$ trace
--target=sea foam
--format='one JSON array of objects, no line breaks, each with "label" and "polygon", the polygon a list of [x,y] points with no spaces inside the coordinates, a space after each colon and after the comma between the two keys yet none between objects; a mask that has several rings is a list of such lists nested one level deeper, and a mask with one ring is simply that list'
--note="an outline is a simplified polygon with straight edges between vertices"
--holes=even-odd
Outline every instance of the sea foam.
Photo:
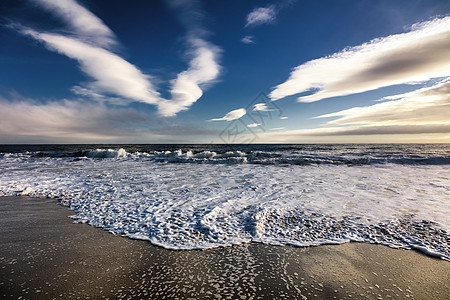
[{"label": "sea foam", "polygon": [[[434,153],[406,154],[410,162],[401,165],[393,159],[394,154],[349,153],[339,154],[318,150],[305,153],[296,149],[287,151],[277,148],[273,151],[261,151],[209,149],[138,149],[106,148],[68,150],[3,152],[0,158],[0,196],[25,195],[37,197],[53,197],[76,212],[76,221],[100,227],[113,233],[144,240],[169,249],[203,249],[253,242],[272,244],[305,246],[356,241],[385,244],[394,247],[420,250],[430,255],[450,260],[449,238],[450,222],[449,218],[450,170],[446,164],[424,163],[411,163],[411,159],[433,157]],[[370,156],[374,158],[391,157],[383,163],[344,163],[350,156],[358,158]],[[288,157],[305,160],[310,156],[321,161],[330,160],[334,163],[311,163],[305,164],[281,163]],[[258,159],[279,161],[275,163],[255,163]],[[442,161],[447,157],[440,154]]]}]

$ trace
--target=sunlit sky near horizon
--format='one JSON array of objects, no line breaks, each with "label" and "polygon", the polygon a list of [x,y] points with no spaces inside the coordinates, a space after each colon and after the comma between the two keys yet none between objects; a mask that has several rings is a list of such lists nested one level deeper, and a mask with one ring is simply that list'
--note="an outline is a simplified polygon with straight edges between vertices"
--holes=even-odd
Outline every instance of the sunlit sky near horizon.
[{"label": "sunlit sky near horizon", "polygon": [[3,0],[0,6],[0,143],[337,143],[450,142],[450,1],[436,0],[261,1],[206,1],[170,0],[165,1],[35,0]]}]

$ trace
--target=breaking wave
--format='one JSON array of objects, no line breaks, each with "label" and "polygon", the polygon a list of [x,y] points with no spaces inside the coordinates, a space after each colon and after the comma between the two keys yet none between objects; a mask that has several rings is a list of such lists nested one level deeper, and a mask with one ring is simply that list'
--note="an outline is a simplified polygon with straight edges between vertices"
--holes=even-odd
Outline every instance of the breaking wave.
[{"label": "breaking wave", "polygon": [[135,149],[113,148],[85,149],[73,151],[28,151],[15,153],[7,152],[0,153],[0,158],[21,159],[53,158],[96,159],[119,159],[148,160],[165,163],[195,163],[218,164],[250,164],[273,165],[315,165],[319,164],[342,165],[363,165],[386,164],[417,165],[450,165],[450,152],[448,147],[443,146],[432,151],[428,148],[412,147],[406,149],[410,151],[384,151],[384,147],[372,148],[365,147],[356,151],[351,151],[347,148],[325,149],[306,147],[286,147],[282,149],[268,146],[264,147],[246,147],[250,149],[234,150],[229,150],[224,146],[217,146],[210,150],[197,147],[192,150],[188,147],[166,150],[157,150],[142,148],[148,151],[132,151]]},{"label": "breaking wave", "polygon": [[54,146],[0,146],[0,196],[12,196],[16,195],[54,198],[74,211],[76,222],[86,223],[132,238],[147,240],[156,245],[171,249],[204,249],[253,242],[272,244],[306,246],[354,241],[384,244],[396,248],[415,249],[450,261],[450,223],[448,219],[450,186],[449,149],[445,146],[371,146],[277,145],[228,148],[222,146],[196,145],[124,146],[100,145]]}]

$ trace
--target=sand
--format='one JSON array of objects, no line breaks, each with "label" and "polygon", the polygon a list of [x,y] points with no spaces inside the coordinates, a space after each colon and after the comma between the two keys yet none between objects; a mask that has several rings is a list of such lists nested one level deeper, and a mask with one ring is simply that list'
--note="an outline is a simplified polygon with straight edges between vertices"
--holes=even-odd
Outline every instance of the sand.
[{"label": "sand", "polygon": [[96,299],[100,298],[183,299],[193,298],[200,299],[285,299],[328,299],[383,298],[448,299],[450,294],[450,262],[427,256],[417,251],[393,249],[385,246],[361,243],[307,247],[274,246],[253,243],[239,246],[199,251],[172,251],[153,246],[145,241],[133,240],[112,234],[85,224],[74,224],[72,219],[68,218],[73,212],[57,204],[56,200],[21,197],[0,197],[0,298],[31,299]]}]

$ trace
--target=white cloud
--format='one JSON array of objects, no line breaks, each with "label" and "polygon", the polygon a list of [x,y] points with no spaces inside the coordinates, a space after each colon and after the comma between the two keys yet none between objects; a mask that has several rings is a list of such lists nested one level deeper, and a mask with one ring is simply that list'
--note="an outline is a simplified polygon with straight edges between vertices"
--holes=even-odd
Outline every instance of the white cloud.
[{"label": "white cloud", "polygon": [[77,35],[83,36],[84,38],[89,40],[100,46],[111,46],[117,44],[114,33],[103,23],[104,22],[84,7],[80,5],[74,0],[60,0],[56,1],[52,0],[32,0],[39,4],[44,8],[57,15],[63,19]]},{"label": "white cloud", "polygon": [[284,120],[289,118],[286,116],[280,117],[281,120]]},{"label": "white cloud", "polygon": [[203,95],[203,91],[215,82],[219,75],[221,70],[219,61],[221,50],[220,48],[205,40],[206,31],[201,24],[201,20],[205,14],[200,8],[198,2],[187,0],[179,0],[175,1],[167,1],[168,5],[178,12],[178,19],[187,30],[187,41],[188,47],[187,56],[189,59],[189,65],[188,69],[179,73],[176,79],[171,81],[171,100],[161,99],[158,105],[159,113],[164,116],[173,116],[180,112],[188,109]]},{"label": "white cloud", "polygon": [[242,43],[247,44],[253,44],[255,43],[254,38],[254,36],[250,35],[246,35],[248,36],[244,36],[241,40]]},{"label": "white cloud", "polygon": [[275,109],[270,109],[267,105],[266,103],[259,103],[254,105],[253,111],[264,111],[266,112],[275,111]]},{"label": "white cloud", "polygon": [[[128,104],[130,100],[156,105],[161,116],[175,116],[178,112],[186,110],[203,95],[203,90],[213,83],[218,78],[221,68],[218,61],[221,49],[203,39],[205,32],[197,19],[202,14],[194,2],[186,1],[170,2],[169,4],[178,9],[180,13],[183,25],[187,27],[187,41],[189,45],[187,55],[190,59],[188,69],[178,74],[176,79],[171,81],[171,100],[162,98],[152,83],[152,77],[143,73],[139,69],[116,54],[112,53],[110,47],[117,43],[114,34],[101,20],[88,10],[73,0],[52,1],[48,0],[34,0],[44,8],[63,19],[73,31],[68,35],[39,32],[35,30],[16,25],[12,26],[22,33],[30,36],[44,43],[48,49],[59,53],[79,62],[81,70],[95,80],[82,86],[76,86],[71,90],[80,95],[88,96],[95,100],[112,102],[114,104]],[[122,99],[113,96],[124,97]]]},{"label": "white cloud", "polygon": [[286,128],[284,127],[278,127],[269,129],[271,131],[278,131],[283,130]]},{"label": "white cloud", "polygon": [[68,142],[89,141],[108,141],[118,138],[124,138],[138,135],[138,132],[128,127],[131,120],[136,124],[146,121],[146,117],[130,109],[116,109],[108,108],[104,105],[82,101],[70,101],[66,100],[46,103],[45,104],[27,100],[11,102],[0,98],[0,140],[3,142],[22,142],[39,141],[51,141],[55,142],[62,141]]},{"label": "white cloud", "polygon": [[298,138],[304,136],[349,136],[358,135],[362,136],[367,135],[393,135],[406,134],[411,135],[437,133],[450,133],[450,123],[445,124],[431,125],[396,125],[374,126],[356,126],[336,127],[332,127],[308,129],[303,129],[280,131],[268,133],[261,133],[261,138],[265,139],[274,140],[281,138],[292,140],[292,138]]},{"label": "white cloud", "polygon": [[224,117],[221,118],[211,119],[208,121],[230,121],[238,119],[242,117],[246,114],[246,109],[242,108],[228,112]]},{"label": "white cloud", "polygon": [[[413,142],[424,141],[418,137],[427,137],[434,141],[442,141],[445,134],[450,134],[450,81],[446,80],[429,87],[423,88],[410,92],[384,98],[385,102],[379,102],[373,105],[364,107],[356,107],[329,114],[321,115],[315,118],[324,118],[339,117],[327,122],[325,127],[309,129],[287,130],[261,134],[262,140],[285,142],[293,142],[304,141],[305,137],[326,137],[326,140],[307,140],[322,142],[326,141],[343,142],[342,137],[347,136],[346,142],[352,142],[359,141],[372,142],[371,138],[367,138],[363,136],[379,136],[376,141],[383,141],[398,142],[402,141]],[[396,140],[395,136],[403,135],[403,140]],[[358,140],[352,140],[351,136],[358,136]],[[433,134],[435,139],[429,137]]]},{"label": "white cloud", "polygon": [[450,81],[446,81],[433,86],[420,89],[407,93],[383,98],[389,100],[388,101],[364,107],[356,107],[329,114],[319,116],[315,118],[339,117],[338,119],[327,122],[327,125],[355,125],[359,124],[368,125],[433,125],[445,123],[450,123]]},{"label": "white cloud", "polygon": [[102,103],[80,100],[72,101],[63,99],[44,103],[29,99],[25,99],[19,96],[13,101],[0,97],[0,143],[122,143],[177,142],[191,142],[193,137],[197,138],[206,135],[218,135],[220,131],[205,128],[201,128],[187,124],[180,124],[164,118],[150,117],[143,113],[130,108],[109,107]]},{"label": "white cloud", "polygon": [[181,111],[186,110],[201,97],[203,93],[202,89],[213,82],[219,75],[221,67],[218,63],[218,59],[220,52],[219,48],[207,42],[200,38],[191,38],[189,42],[192,48],[192,59],[189,64],[189,68],[185,71],[179,73],[176,79],[172,81],[172,88],[171,90],[172,100],[161,100],[158,105],[159,111],[163,116],[172,116]]},{"label": "white cloud", "polygon": [[287,81],[275,87],[270,96],[271,100],[276,100],[303,92],[312,91],[312,95],[299,97],[300,102],[312,102],[327,98],[363,92],[393,85],[423,82],[433,78],[450,76],[450,16],[436,19],[423,23],[415,24],[409,32],[389,36],[372,40],[371,42],[358,46],[345,49],[330,56],[310,61],[298,66],[291,73]]},{"label": "white cloud", "polygon": [[23,33],[43,42],[51,50],[67,56],[78,61],[83,72],[92,77],[95,81],[88,84],[89,88],[98,93],[110,93],[130,99],[150,104],[156,104],[159,100],[159,94],[157,93],[149,80],[149,76],[142,73],[138,68],[116,55],[102,48],[92,46],[76,39],[55,34],[47,33],[40,33],[30,29],[22,29]]},{"label": "white cloud", "polygon": [[116,105],[128,105],[129,103],[122,98],[118,97],[112,97],[103,95],[105,94],[98,93],[94,91],[91,89],[79,86],[75,86],[71,88],[72,92],[84,98],[87,98],[92,99],[98,102],[104,103],[108,102],[113,104]]},{"label": "white cloud", "polygon": [[245,27],[250,26],[256,26],[260,25],[274,22],[276,18],[276,9],[274,5],[268,5],[270,6],[256,8],[246,16],[246,23]]},{"label": "white cloud", "polygon": [[246,126],[250,128],[254,128],[260,126],[262,125],[258,123],[251,123],[253,124],[249,124]]}]

